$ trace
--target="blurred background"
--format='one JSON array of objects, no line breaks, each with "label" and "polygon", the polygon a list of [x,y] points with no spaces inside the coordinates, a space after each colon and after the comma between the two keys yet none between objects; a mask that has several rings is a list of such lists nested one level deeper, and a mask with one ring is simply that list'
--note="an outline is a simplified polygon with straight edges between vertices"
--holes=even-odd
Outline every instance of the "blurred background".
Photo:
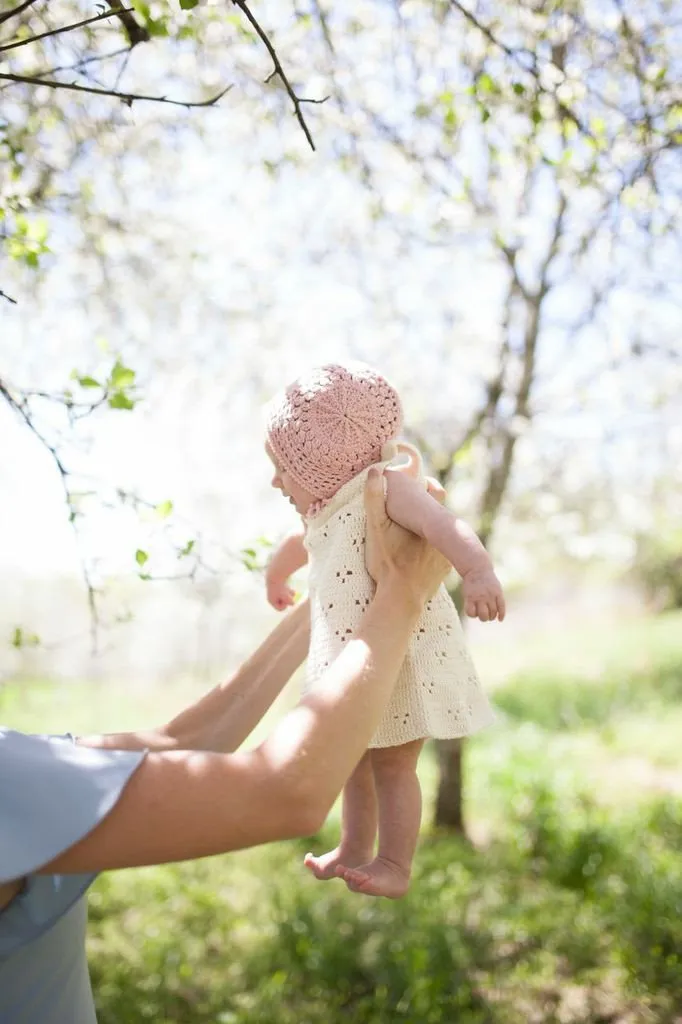
[{"label": "blurred background", "polygon": [[[499,714],[497,725],[468,744],[428,749],[423,756],[424,828],[413,890],[399,905],[373,903],[305,876],[297,843],[187,866],[114,874],[100,880],[92,896],[91,958],[101,1021],[266,1022],[517,1022],[679,1021],[682,1004],[682,711],[682,321],[680,261],[681,28],[672,3],[661,1],[366,0],[341,10],[322,0],[279,4],[135,2],[130,6],[0,3],[0,718],[8,726],[37,731],[108,731],[156,724],[225,675],[277,620],[265,599],[261,570],[271,544],[296,523],[291,508],[272,490],[262,434],[262,406],[310,363],[351,358],[371,363],[397,385],[405,403],[407,431],[448,491],[450,506],[485,539],[508,598],[505,624],[468,623],[469,643]],[[297,700],[294,682],[271,714]],[[332,840],[335,819],[314,846]]]}]

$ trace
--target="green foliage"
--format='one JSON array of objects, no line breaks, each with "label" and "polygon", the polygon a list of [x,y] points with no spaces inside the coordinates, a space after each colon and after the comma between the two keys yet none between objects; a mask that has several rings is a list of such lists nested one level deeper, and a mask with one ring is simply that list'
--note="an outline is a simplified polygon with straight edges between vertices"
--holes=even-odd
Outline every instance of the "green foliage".
[{"label": "green foliage", "polygon": [[35,269],[39,266],[40,258],[50,251],[46,243],[48,232],[47,221],[43,218],[30,219],[22,213],[17,213],[13,220],[13,232],[6,242],[9,257],[18,262],[22,262],[30,268]]},{"label": "green foliage", "polygon": [[[340,882],[317,883],[301,865],[306,848],[323,849],[336,841],[336,821],[318,837],[188,864],[106,874],[99,878],[90,900],[89,954],[100,1024],[302,1024],[455,1024],[601,1024],[606,1020],[675,1024],[682,990],[682,802],[672,794],[621,787],[615,803],[606,798],[610,748],[602,743],[604,707],[590,704],[587,694],[606,686],[613,704],[613,683],[642,651],[636,686],[631,682],[618,697],[618,715],[631,711],[648,731],[648,749],[656,752],[659,708],[676,709],[682,672],[682,615],[669,615],[616,629],[601,637],[603,649],[592,648],[592,634],[572,638],[572,645],[588,650],[595,671],[590,678],[571,677],[583,694],[556,732],[557,715],[537,713],[557,684],[565,703],[570,688],[548,670],[527,675],[527,703],[518,707],[521,723],[512,718],[470,742],[470,817],[487,841],[477,849],[448,836],[422,834],[411,892],[400,902],[366,900],[348,892]],[[88,709],[87,687],[24,687],[8,687],[2,718],[20,727],[91,730],[113,713],[133,724],[177,710],[179,694],[125,694],[96,689],[97,705]],[[435,763],[428,749],[420,769],[427,804],[434,790]],[[518,695],[525,678],[520,677],[510,687]],[[678,744],[676,766],[682,772]]]},{"label": "green foliage", "polygon": [[135,405],[135,399],[132,390],[135,384],[135,372],[117,359],[113,366],[106,384],[108,396],[107,400],[109,407],[115,409],[132,410]]},{"label": "green foliage", "polygon": [[16,649],[31,647],[37,647],[40,643],[40,639],[38,635],[32,632],[28,632],[21,627],[14,627],[11,639],[11,645]]},{"label": "green foliage", "polygon": [[654,620],[655,625],[646,629],[613,630],[612,650],[600,655],[597,649],[588,655],[589,675],[549,665],[524,671],[510,678],[495,694],[496,707],[518,722],[533,723],[548,731],[562,731],[604,726],[617,728],[617,717],[639,710],[676,705],[682,696],[682,658],[679,635],[682,631],[682,621],[678,615],[666,615]]},{"label": "green foliage", "polygon": [[272,541],[265,536],[261,536],[254,541],[252,546],[242,549],[241,554],[242,563],[247,570],[251,572],[260,572],[264,570],[272,547]]},{"label": "green foliage", "polygon": [[682,608],[682,529],[665,530],[640,538],[634,566],[634,575],[647,596],[658,610]]}]

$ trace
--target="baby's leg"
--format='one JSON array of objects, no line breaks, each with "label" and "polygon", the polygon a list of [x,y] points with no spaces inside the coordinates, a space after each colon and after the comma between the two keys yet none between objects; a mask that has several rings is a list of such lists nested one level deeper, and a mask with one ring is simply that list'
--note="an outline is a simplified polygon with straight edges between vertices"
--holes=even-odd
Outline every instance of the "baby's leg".
[{"label": "baby's leg", "polygon": [[337,867],[340,863],[350,868],[365,863],[372,858],[377,828],[377,806],[374,777],[369,750],[363,757],[345,786],[343,796],[342,827],[341,841],[338,847],[316,858],[309,852],[303,862],[319,880],[325,880],[337,876]]},{"label": "baby's leg", "polygon": [[377,857],[355,868],[342,862],[336,873],[347,882],[349,889],[366,894],[398,898],[408,890],[412,861],[418,837],[421,817],[421,792],[416,770],[418,759],[424,740],[417,740],[397,747],[374,749],[370,751],[378,802],[379,828],[379,844]]}]

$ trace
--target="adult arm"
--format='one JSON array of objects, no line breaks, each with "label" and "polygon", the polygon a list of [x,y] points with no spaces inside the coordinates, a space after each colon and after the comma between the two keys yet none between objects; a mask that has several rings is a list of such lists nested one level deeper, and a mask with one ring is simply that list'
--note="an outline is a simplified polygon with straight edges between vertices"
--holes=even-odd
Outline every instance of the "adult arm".
[{"label": "adult arm", "polygon": [[311,834],[320,827],[345,782],[368,745],[395,683],[412,632],[425,602],[445,576],[445,559],[421,540],[393,525],[385,515],[382,474],[374,472],[369,475],[366,494],[368,521],[368,567],[377,581],[376,595],[353,639],[306,698],[277,725],[270,736],[255,750],[237,754],[172,751],[148,753],[107,818],[89,834],[43,868],[52,872],[79,872],[173,861],[215,854],[279,839]]},{"label": "adult arm", "polygon": [[167,723],[158,727],[141,731],[79,737],[78,744],[105,749],[162,751],[183,750],[201,750],[227,753],[235,751],[253,730],[307,655],[310,631],[309,605],[306,599],[283,619],[249,659],[229,678]]}]

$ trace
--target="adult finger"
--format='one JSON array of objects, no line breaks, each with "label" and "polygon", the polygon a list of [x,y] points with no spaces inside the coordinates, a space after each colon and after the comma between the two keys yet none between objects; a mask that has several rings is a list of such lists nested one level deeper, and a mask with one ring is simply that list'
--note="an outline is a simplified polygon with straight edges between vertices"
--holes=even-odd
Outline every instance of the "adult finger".
[{"label": "adult finger", "polygon": [[374,530],[383,528],[388,520],[386,509],[386,501],[383,471],[373,466],[369,471],[366,481],[364,493],[364,498],[368,527]]},{"label": "adult finger", "polygon": [[445,504],[446,495],[446,491],[436,479],[432,477],[427,477],[426,480],[428,494],[441,504]]}]

